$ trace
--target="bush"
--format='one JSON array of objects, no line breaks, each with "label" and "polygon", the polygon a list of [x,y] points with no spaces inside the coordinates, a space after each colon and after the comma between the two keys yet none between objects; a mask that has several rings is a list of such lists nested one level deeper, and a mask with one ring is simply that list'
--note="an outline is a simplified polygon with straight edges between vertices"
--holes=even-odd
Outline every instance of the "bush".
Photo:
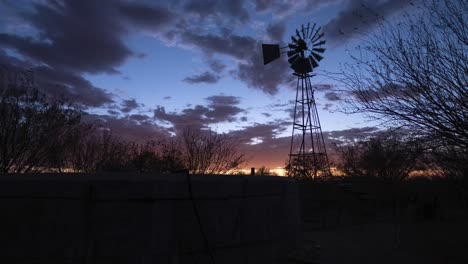
[{"label": "bush", "polygon": [[345,145],[337,146],[337,151],[341,161],[339,168],[348,176],[359,176],[376,177],[390,181],[401,181],[407,178],[409,174],[418,164],[423,151],[422,147],[417,142],[405,140],[394,135],[383,135],[352,145]]}]

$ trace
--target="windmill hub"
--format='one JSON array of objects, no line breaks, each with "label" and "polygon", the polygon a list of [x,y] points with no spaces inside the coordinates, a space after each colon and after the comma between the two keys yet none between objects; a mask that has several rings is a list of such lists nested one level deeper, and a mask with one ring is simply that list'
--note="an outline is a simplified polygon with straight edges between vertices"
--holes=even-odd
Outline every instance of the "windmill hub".
[{"label": "windmill hub", "polygon": [[297,43],[298,45],[297,51],[302,52],[301,54],[303,58],[304,57],[304,53],[303,52],[307,50],[307,44],[303,39],[299,39]]}]

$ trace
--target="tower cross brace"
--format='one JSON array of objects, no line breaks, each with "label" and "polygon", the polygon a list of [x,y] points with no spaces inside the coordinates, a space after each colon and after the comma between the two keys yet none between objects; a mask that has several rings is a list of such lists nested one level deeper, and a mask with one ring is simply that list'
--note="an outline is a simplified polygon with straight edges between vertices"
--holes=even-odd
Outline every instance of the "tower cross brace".
[{"label": "tower cross brace", "polygon": [[324,177],[331,176],[328,157],[326,151],[324,140],[314,96],[314,90],[311,83],[311,78],[314,74],[306,73],[294,73],[297,77],[297,85],[294,112],[293,126],[290,149],[289,159],[287,167],[288,175],[291,177],[316,179],[318,177]]}]

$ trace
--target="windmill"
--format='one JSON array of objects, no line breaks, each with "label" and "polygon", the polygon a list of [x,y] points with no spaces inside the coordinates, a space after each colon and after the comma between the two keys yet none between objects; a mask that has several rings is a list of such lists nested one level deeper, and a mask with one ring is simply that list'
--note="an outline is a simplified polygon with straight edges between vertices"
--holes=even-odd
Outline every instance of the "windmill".
[{"label": "windmill", "polygon": [[322,38],[324,34],[320,32],[321,28],[317,28],[315,24],[311,27],[309,22],[306,27],[303,24],[300,29],[296,29],[294,34],[291,37],[291,43],[284,47],[280,47],[278,44],[262,44],[263,57],[265,65],[279,58],[281,54],[286,53],[291,67],[294,71],[293,75],[297,76],[297,85],[294,112],[293,125],[290,149],[288,165],[287,164],[288,176],[296,177],[315,178],[321,176],[330,176],[331,174],[323,136],[314,96],[314,89],[311,83],[311,79],[314,75],[313,70],[323,58],[321,54],[326,50],[321,46],[326,43]]}]

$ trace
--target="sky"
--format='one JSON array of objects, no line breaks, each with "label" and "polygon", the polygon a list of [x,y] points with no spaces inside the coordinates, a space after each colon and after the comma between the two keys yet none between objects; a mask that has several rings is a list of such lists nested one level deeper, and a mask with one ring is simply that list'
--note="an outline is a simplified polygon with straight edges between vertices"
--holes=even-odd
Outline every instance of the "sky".
[{"label": "sky", "polygon": [[12,69],[33,69],[35,84],[46,94],[66,98],[79,105],[88,113],[84,118],[89,121],[98,120],[122,137],[140,142],[163,135],[173,135],[187,126],[230,134],[239,140],[239,149],[249,157],[247,167],[264,165],[273,169],[283,167],[289,153],[295,81],[285,56],[267,65],[263,65],[261,43],[287,45],[295,29],[309,22],[321,26],[326,39],[324,58],[313,72],[317,75],[312,78],[322,129],[327,142],[362,138],[380,129],[360,115],[347,115],[342,112],[343,98],[334,91],[339,85],[329,74],[339,72],[350,60],[349,52],[361,42],[356,36],[365,36],[376,28],[378,16],[391,17],[407,12],[414,4],[409,0],[311,0],[256,0],[252,1],[242,0],[230,1],[200,0],[147,1],[115,0],[97,1],[91,0],[0,0],[0,66]]}]

